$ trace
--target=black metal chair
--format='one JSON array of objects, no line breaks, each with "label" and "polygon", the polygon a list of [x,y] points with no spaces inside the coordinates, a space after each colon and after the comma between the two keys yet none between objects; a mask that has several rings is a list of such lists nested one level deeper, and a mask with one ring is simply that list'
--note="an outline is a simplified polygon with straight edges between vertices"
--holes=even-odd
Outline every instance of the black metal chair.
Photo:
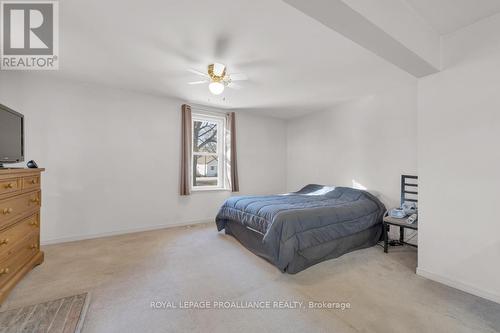
[{"label": "black metal chair", "polygon": [[[390,227],[391,225],[399,227],[400,231],[400,235],[399,240],[395,241],[390,241],[397,243],[394,245],[407,245],[417,247],[417,245],[404,241],[404,229],[418,230],[418,220],[412,224],[407,224],[406,218],[400,219],[395,218],[388,216],[388,212],[384,213],[383,224],[384,250],[385,254],[388,252]],[[418,176],[408,175],[401,175],[401,205],[408,201],[418,203]]]}]

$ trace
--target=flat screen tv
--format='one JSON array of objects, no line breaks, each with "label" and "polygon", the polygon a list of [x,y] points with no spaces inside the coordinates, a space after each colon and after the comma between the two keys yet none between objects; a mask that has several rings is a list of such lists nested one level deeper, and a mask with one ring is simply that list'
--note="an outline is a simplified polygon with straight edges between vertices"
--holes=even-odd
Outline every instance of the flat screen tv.
[{"label": "flat screen tv", "polygon": [[0,105],[0,167],[2,167],[4,163],[16,163],[24,161],[24,116],[21,114],[1,104]]}]

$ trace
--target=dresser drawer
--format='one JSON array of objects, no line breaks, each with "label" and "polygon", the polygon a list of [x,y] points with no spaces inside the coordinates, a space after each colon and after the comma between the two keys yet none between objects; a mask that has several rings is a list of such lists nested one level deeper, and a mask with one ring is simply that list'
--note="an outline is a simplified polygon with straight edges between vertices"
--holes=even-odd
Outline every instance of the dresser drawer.
[{"label": "dresser drawer", "polygon": [[12,254],[14,248],[27,236],[35,232],[35,233],[39,234],[39,214],[37,213],[23,220],[0,232],[0,261],[6,256]]},{"label": "dresser drawer", "polygon": [[31,176],[25,177],[22,178],[22,186],[23,190],[26,190],[40,188],[40,176],[36,175],[35,176]]},{"label": "dresser drawer", "polygon": [[0,200],[0,227],[22,216],[27,214],[28,212],[39,208],[41,200],[41,195],[40,191],[39,191],[12,197],[6,199]]},{"label": "dresser drawer", "polygon": [[12,277],[20,269],[33,257],[39,252],[38,245],[39,239],[39,235],[35,233],[24,238],[13,250],[13,254],[9,256],[0,261],[0,284],[4,283]]},{"label": "dresser drawer", "polygon": [[14,179],[0,180],[0,195],[5,194],[13,193],[20,190],[21,188],[21,178],[16,178],[18,179]]}]

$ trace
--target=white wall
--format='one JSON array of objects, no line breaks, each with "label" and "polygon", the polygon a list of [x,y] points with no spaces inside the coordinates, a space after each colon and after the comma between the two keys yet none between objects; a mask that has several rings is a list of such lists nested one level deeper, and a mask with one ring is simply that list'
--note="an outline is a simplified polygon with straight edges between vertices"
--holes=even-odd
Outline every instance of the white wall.
[{"label": "white wall", "polygon": [[[188,197],[179,197],[180,119],[181,101],[52,78],[42,73],[1,72],[0,77],[0,102],[24,114],[26,122],[27,160],[32,159],[47,170],[43,176],[42,242],[49,242],[63,239],[82,238],[100,234],[113,233],[212,220],[223,201],[231,192],[212,192],[196,193]],[[285,168],[286,136],[285,123],[281,120],[238,113],[237,118],[239,168],[241,193],[257,194],[283,192],[285,188]]]},{"label": "white wall", "polygon": [[484,297],[500,302],[500,224],[497,209],[499,203],[500,173],[500,46],[500,15],[496,15],[459,31],[443,39],[445,71],[420,80],[418,100],[419,107],[418,130],[420,193],[419,274]]},{"label": "white wall", "polygon": [[416,79],[408,77],[397,85],[380,91],[372,96],[334,107],[325,112],[312,114],[289,121],[287,128],[287,189],[295,190],[308,183],[315,183],[342,186],[352,186],[357,183],[365,187],[370,191],[380,194],[382,200],[388,207],[399,206],[400,194],[400,174],[416,174],[417,166],[416,148],[417,143],[416,112]]}]

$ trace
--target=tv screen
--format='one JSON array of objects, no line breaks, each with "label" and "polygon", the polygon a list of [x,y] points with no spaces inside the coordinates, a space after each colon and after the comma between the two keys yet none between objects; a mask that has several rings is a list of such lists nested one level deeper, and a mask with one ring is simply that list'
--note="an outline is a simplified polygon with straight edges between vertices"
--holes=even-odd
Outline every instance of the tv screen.
[{"label": "tv screen", "polygon": [[15,163],[24,161],[24,119],[23,115],[12,110],[0,104],[0,164],[5,163]]}]

